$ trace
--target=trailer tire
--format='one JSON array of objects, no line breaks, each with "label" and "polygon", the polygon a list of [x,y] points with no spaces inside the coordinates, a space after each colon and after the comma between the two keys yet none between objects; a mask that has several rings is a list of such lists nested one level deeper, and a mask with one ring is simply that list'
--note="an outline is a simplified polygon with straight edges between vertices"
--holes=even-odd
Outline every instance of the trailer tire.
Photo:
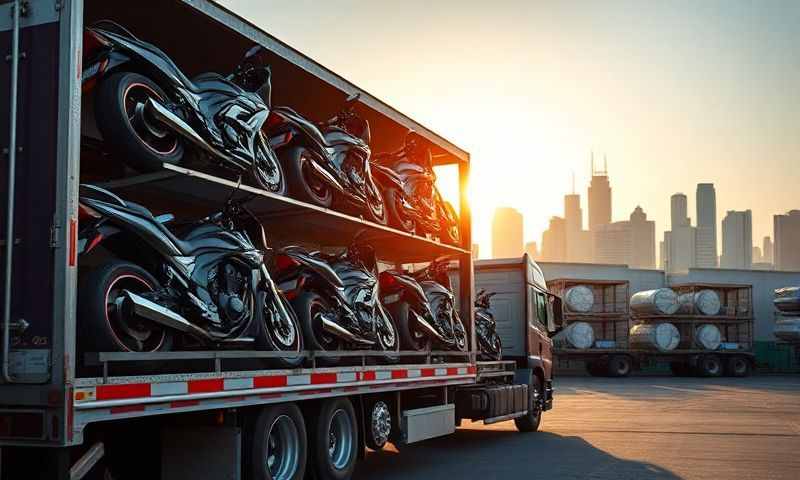
[{"label": "trailer tire", "polygon": [[[163,169],[163,163],[180,164],[184,154],[184,146],[181,138],[166,129],[154,134],[160,128],[157,124],[147,120],[138,103],[130,106],[128,101],[137,102],[147,96],[167,101],[167,95],[154,81],[138,73],[119,71],[102,80],[97,88],[95,99],[95,112],[97,127],[103,137],[104,146],[122,162],[138,171],[145,172],[157,171]],[[129,120],[133,114],[134,120]]]},{"label": "trailer tire", "polygon": [[356,415],[352,403],[345,396],[323,400],[310,431],[311,447],[311,461],[318,480],[345,480],[351,477],[356,463],[358,452],[358,432]]},{"label": "trailer tire", "polygon": [[377,451],[382,450],[388,441],[394,428],[392,420],[391,406],[380,397],[366,403],[366,407],[364,411],[365,433],[365,445],[373,451]]},{"label": "trailer tire", "polygon": [[520,432],[534,432],[538,430],[541,422],[543,386],[539,376],[533,373],[529,384],[528,401],[528,413],[524,416],[514,419],[516,427]]},{"label": "trailer tire", "polygon": [[276,478],[296,480],[302,480],[305,475],[308,452],[306,426],[301,410],[294,404],[288,403],[264,407],[257,417],[248,436],[250,443],[249,447],[246,451],[246,470],[249,474],[250,480],[272,480]]},{"label": "trailer tire", "polygon": [[627,355],[612,355],[608,362],[608,375],[615,378],[627,377],[631,373],[632,367],[632,359]]},{"label": "trailer tire", "polygon": [[697,365],[697,369],[700,375],[704,377],[718,377],[722,375],[724,367],[718,355],[704,355],[698,359]]},{"label": "trailer tire", "polygon": [[740,355],[736,355],[729,358],[726,366],[727,374],[733,377],[746,377],[750,375],[752,367],[750,361],[745,357]]}]

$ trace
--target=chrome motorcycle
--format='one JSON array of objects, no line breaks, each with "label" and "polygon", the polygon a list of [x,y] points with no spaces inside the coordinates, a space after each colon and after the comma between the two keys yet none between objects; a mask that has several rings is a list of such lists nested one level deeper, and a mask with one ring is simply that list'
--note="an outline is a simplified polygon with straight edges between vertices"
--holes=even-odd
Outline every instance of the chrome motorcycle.
[{"label": "chrome motorcycle", "polygon": [[476,335],[480,356],[487,360],[493,360],[498,361],[502,359],[502,347],[500,338],[496,331],[496,322],[491,311],[491,299],[497,292],[488,292],[482,290],[476,295],[475,308],[475,321]]},{"label": "chrome motorcycle", "polygon": [[[283,367],[297,367],[303,358],[292,354],[302,351],[303,343],[299,323],[288,302],[276,287],[263,261],[264,251],[268,249],[262,225],[247,209],[243,201],[228,201],[222,210],[191,225],[180,235],[176,235],[166,226],[175,218],[170,214],[155,216],[146,208],[95,186],[83,185],[79,202],[79,319],[80,343],[85,351],[153,352],[171,350],[174,334],[184,334],[186,343],[215,348],[238,347],[288,352],[287,356],[276,360]],[[256,238],[262,245],[257,248],[252,238]]]},{"label": "chrome motorcycle", "polygon": [[160,170],[163,164],[182,164],[186,145],[192,145],[194,152],[211,163],[241,173],[250,172],[260,187],[273,193],[283,194],[286,190],[286,183],[278,159],[261,130],[270,112],[271,74],[265,63],[266,51],[260,46],[252,47],[231,75],[225,76],[212,72],[200,74],[190,81],[167,55],[155,46],[139,39],[118,24],[104,20],[85,30],[82,81],[84,94],[94,91],[95,114],[97,127],[103,138],[105,148],[132,168],[143,172]]}]

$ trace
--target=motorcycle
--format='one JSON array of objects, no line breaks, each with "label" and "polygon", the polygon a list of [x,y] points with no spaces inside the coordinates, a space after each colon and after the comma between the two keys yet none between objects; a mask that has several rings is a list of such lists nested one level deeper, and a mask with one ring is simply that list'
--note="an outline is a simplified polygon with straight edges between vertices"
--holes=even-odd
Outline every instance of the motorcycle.
[{"label": "motorcycle", "polygon": [[498,361],[502,359],[502,347],[500,338],[496,331],[496,322],[491,311],[490,300],[497,292],[488,292],[482,290],[476,295],[475,308],[475,321],[476,335],[480,354],[484,359],[489,360]]},{"label": "motorcycle", "polygon": [[468,345],[465,328],[455,307],[455,300],[448,273],[449,262],[445,259],[436,259],[423,270],[413,273],[386,271],[381,274],[381,283],[382,300],[398,323],[401,340],[408,348],[419,351],[426,351],[435,343],[445,348],[460,351],[467,351]]},{"label": "motorcycle", "polygon": [[[319,252],[308,252],[299,247],[287,247],[280,250],[275,257],[276,279],[280,288],[290,301],[302,325],[306,344],[309,349],[329,352],[344,349],[375,349],[385,352],[387,360],[393,362],[398,359],[393,353],[399,351],[400,344],[396,325],[379,301],[379,286],[375,253],[371,246],[359,243],[357,239],[341,254],[330,255]],[[321,357],[321,363],[336,364],[339,359],[334,356]]]},{"label": "motorcycle", "polygon": [[381,188],[389,219],[389,224],[410,233],[428,233],[441,239],[448,244],[460,245],[459,221],[454,209],[449,202],[444,201],[436,185],[436,175],[433,169],[433,163],[430,149],[422,147],[423,139],[413,131],[406,136],[405,145],[395,152],[378,154],[373,157],[372,164],[373,176]]},{"label": "motorcycle", "polygon": [[383,225],[387,224],[388,216],[383,199],[372,175],[370,163],[370,129],[368,121],[359,117],[353,110],[361,94],[354,94],[347,98],[341,111],[328,121],[316,125],[288,107],[275,107],[267,120],[267,129],[272,147],[276,150],[286,169],[290,195],[303,201],[326,208],[331,207],[336,201],[346,210],[354,208],[364,213],[367,220]]},{"label": "motorcycle", "polygon": [[[83,185],[79,203],[79,320],[85,324],[81,341],[86,351],[152,352],[170,350],[176,333],[185,335],[202,346],[219,347],[242,347],[287,352],[301,352],[303,345],[299,323],[288,302],[276,287],[263,261],[264,250],[268,249],[263,227],[241,201],[228,200],[223,209],[189,226],[182,235],[176,236],[166,225],[175,218],[170,214],[155,216],[146,208],[95,186]],[[302,357],[288,355],[277,362],[283,367],[297,367],[302,361]],[[255,235],[263,245],[260,250],[250,238]]]},{"label": "motorcycle", "polygon": [[135,170],[146,172],[160,170],[164,164],[182,164],[186,145],[194,146],[193,151],[210,162],[239,173],[250,172],[260,187],[272,193],[285,194],[286,183],[277,157],[261,131],[270,111],[271,75],[269,67],[265,65],[265,50],[258,45],[250,49],[232,74],[226,77],[210,71],[189,80],[166,54],[153,45],[139,39],[118,24],[105,19],[84,30],[84,48],[82,86],[84,93],[94,91],[96,125],[103,138],[105,148]]}]

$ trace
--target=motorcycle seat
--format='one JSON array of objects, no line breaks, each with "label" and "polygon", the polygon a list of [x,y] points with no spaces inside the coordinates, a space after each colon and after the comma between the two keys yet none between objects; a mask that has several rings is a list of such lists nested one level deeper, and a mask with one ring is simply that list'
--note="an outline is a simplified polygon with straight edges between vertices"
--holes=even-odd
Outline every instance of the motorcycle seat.
[{"label": "motorcycle seat", "polygon": [[129,210],[131,210],[152,221],[163,234],[185,255],[191,254],[190,253],[197,248],[191,241],[186,241],[182,240],[176,236],[161,222],[153,215],[151,211],[142,205],[131,201],[126,201],[126,204]]}]

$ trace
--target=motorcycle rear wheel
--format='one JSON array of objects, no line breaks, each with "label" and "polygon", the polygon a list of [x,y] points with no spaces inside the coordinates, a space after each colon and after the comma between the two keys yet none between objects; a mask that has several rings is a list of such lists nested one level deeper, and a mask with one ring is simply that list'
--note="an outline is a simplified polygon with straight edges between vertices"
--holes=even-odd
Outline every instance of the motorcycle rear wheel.
[{"label": "motorcycle rear wheel", "polygon": [[330,208],[333,202],[333,193],[330,187],[317,177],[310,163],[315,162],[312,154],[305,147],[296,147],[283,152],[279,155],[284,166],[288,185],[289,195],[301,201],[325,208]]},{"label": "motorcycle rear wheel", "polygon": [[95,114],[97,127],[103,138],[105,148],[114,156],[130,167],[141,172],[149,172],[161,170],[164,163],[180,164],[184,154],[184,146],[182,141],[176,134],[147,115],[143,108],[145,102],[149,97],[165,103],[167,97],[163,90],[154,82],[141,74],[130,72],[117,72],[102,80],[98,86],[95,97]]},{"label": "motorcycle rear wheel", "polygon": [[466,335],[466,331],[463,323],[458,314],[455,311],[453,314],[453,322],[455,341],[454,349],[461,352],[466,352],[469,348],[469,341]]},{"label": "motorcycle rear wheel", "polygon": [[388,210],[383,197],[377,188],[377,186],[368,181],[366,187],[366,206],[367,220],[380,225],[387,225],[388,221]]},{"label": "motorcycle rear wheel", "polygon": [[385,207],[388,213],[389,225],[411,234],[414,234],[416,230],[416,221],[404,213],[402,205],[402,197],[400,192],[394,188],[388,188],[383,193]]},{"label": "motorcycle rear wheel", "polygon": [[[312,291],[306,291],[291,301],[293,307],[302,328],[305,346],[308,350],[328,352],[342,349],[341,341],[332,335],[324,332],[320,315],[334,311],[329,301],[322,296]],[[316,362],[323,365],[337,365],[341,359],[335,356],[319,357]]]},{"label": "motorcycle rear wheel", "polygon": [[388,309],[390,313],[394,318],[398,328],[400,341],[402,348],[421,352],[426,352],[431,350],[432,341],[430,337],[421,332],[416,331],[412,327],[411,310],[409,304],[405,302],[399,302]]}]

